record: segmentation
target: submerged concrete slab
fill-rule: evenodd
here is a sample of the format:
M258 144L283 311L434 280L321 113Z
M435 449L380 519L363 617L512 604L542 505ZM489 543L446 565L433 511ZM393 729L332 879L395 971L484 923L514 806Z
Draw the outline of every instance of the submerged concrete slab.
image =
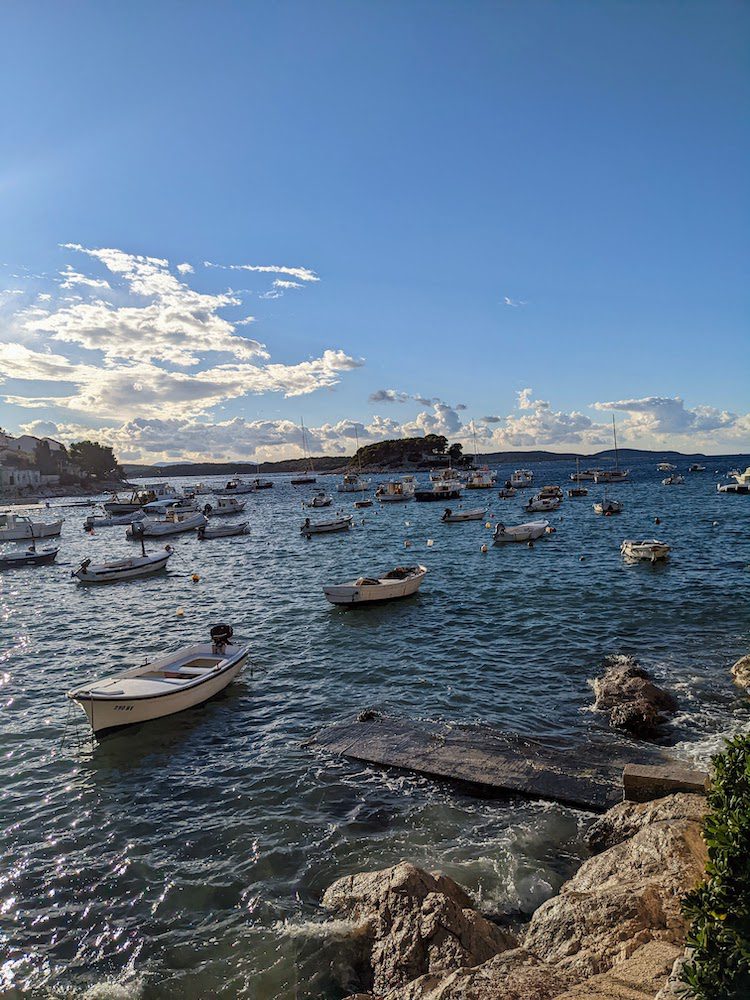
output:
M645 802L678 792L692 792L705 795L708 789L709 776L707 772L691 769L677 762L665 765L628 764L624 767L622 776L624 796L626 800L636 802Z

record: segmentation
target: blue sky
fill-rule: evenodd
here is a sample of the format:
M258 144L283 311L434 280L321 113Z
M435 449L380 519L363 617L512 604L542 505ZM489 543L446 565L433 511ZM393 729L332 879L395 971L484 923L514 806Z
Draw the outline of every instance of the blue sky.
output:
M733 451L750 448L748 320L748 128L750 7L737 3L644 3L324 2L313 3L5 3L0 83L4 100L0 164L0 423L11 430L30 429L68 439L93 429L131 459L295 454L303 414L318 451L349 450L355 425L363 440L436 430L467 442L473 420L482 448L538 447L592 451L608 442L610 411L617 412L623 444ZM203 262L281 268L276 272L207 268ZM237 347L247 337L265 349Z

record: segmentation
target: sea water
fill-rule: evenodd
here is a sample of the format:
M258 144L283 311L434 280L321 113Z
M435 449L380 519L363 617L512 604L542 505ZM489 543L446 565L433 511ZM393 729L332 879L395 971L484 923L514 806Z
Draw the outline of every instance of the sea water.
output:
M688 475L683 487L664 487L652 462L633 468L633 482L608 488L625 506L621 516L597 517L591 508L604 489L589 483L589 497L566 501L548 518L555 531L535 544L494 546L485 521L443 525L441 504L391 504L354 511L355 495L334 493L334 507L308 513L320 520L339 509L355 514L351 532L303 539L299 531L310 490L274 476L275 488L244 497L251 535L200 543L193 534L169 538L176 551L166 574L107 586L82 586L69 575L83 558L102 561L135 553L123 526L82 531L87 509L50 501L65 521L56 565L4 572L0 578L0 697L0 810L3 864L0 873L0 994L10 996L336 998L355 988L349 926L327 921L319 903L324 889L338 876L408 860L457 878L488 914L528 914L557 889L583 856L586 814L553 804L475 798L447 785L328 757L305 744L320 728L368 708L412 719L477 722L573 744L608 734L606 717L593 711L590 683L608 653L633 654L679 697L680 707L664 738L686 760L703 763L729 733L750 727L747 698L730 683L729 666L748 649L748 583L750 579L750 498L716 494L714 470ZM251 648L251 665L219 698L197 709L93 743L80 710L64 698L67 689L207 636L216 622L228 622ZM384 606L345 612L326 603L320 586L419 562L430 570L417 597ZM487 523L522 523L529 490L499 501L496 491L467 491L462 507L488 506ZM619 554L623 538L659 537L673 547L665 564L627 564ZM535 484L568 483L566 462L533 465ZM320 476L317 485L333 492L335 480ZM498 486L513 469L500 467Z

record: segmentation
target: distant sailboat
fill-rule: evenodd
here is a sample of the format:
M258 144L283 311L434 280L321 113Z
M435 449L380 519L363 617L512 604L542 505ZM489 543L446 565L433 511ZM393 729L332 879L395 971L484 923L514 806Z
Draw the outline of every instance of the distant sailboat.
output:
M603 483L614 483L626 481L629 475L629 470L619 468L619 456L616 433L615 417L613 413L612 418L615 459L615 468L612 470L599 470L594 477L594 481L598 484Z
M576 483L575 487L568 489L568 496L571 498L582 497L587 495L588 491L586 487L581 486L580 460L577 456L576 461L576 472L574 482Z
M298 485L311 484L316 482L316 475L315 475L311 457L308 450L306 429L305 428L303 419L301 419L302 444L305 463L305 470L302 475L291 478L291 485Z

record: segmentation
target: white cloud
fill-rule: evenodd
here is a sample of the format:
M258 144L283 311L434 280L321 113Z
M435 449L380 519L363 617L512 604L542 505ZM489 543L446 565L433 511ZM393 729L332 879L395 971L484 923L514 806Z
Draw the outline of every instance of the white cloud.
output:
M177 265L176 270L181 274L185 275L194 273L194 267L190 264L185 262Z
M510 307L517 308L525 306L528 302L521 300L514 300L507 296L504 296L504 304Z
M379 389L370 394L369 398L369 402L376 403L384 402L393 403L403 403L412 398L408 393L399 391L392 389Z
M92 288L105 289L111 289L108 280L93 278L78 272L71 265L67 265L65 269L59 272L62 279L59 286L63 289L71 289L77 286L84 286Z
M208 261L204 261L204 266L208 268L214 268L262 273L282 274L287 275L301 282L317 282L321 280L315 272L310 269L302 267L292 267L276 265L264 265L232 264L228 265L218 264Z
M709 406L697 406L693 409L687 408L682 397L649 396L641 398L593 403L596 409L602 411L618 411L628 414L622 428L630 436L658 441L668 438L676 438L682 441L689 437L699 440L723 439L729 441L745 438L750 430L750 414L741 415Z

